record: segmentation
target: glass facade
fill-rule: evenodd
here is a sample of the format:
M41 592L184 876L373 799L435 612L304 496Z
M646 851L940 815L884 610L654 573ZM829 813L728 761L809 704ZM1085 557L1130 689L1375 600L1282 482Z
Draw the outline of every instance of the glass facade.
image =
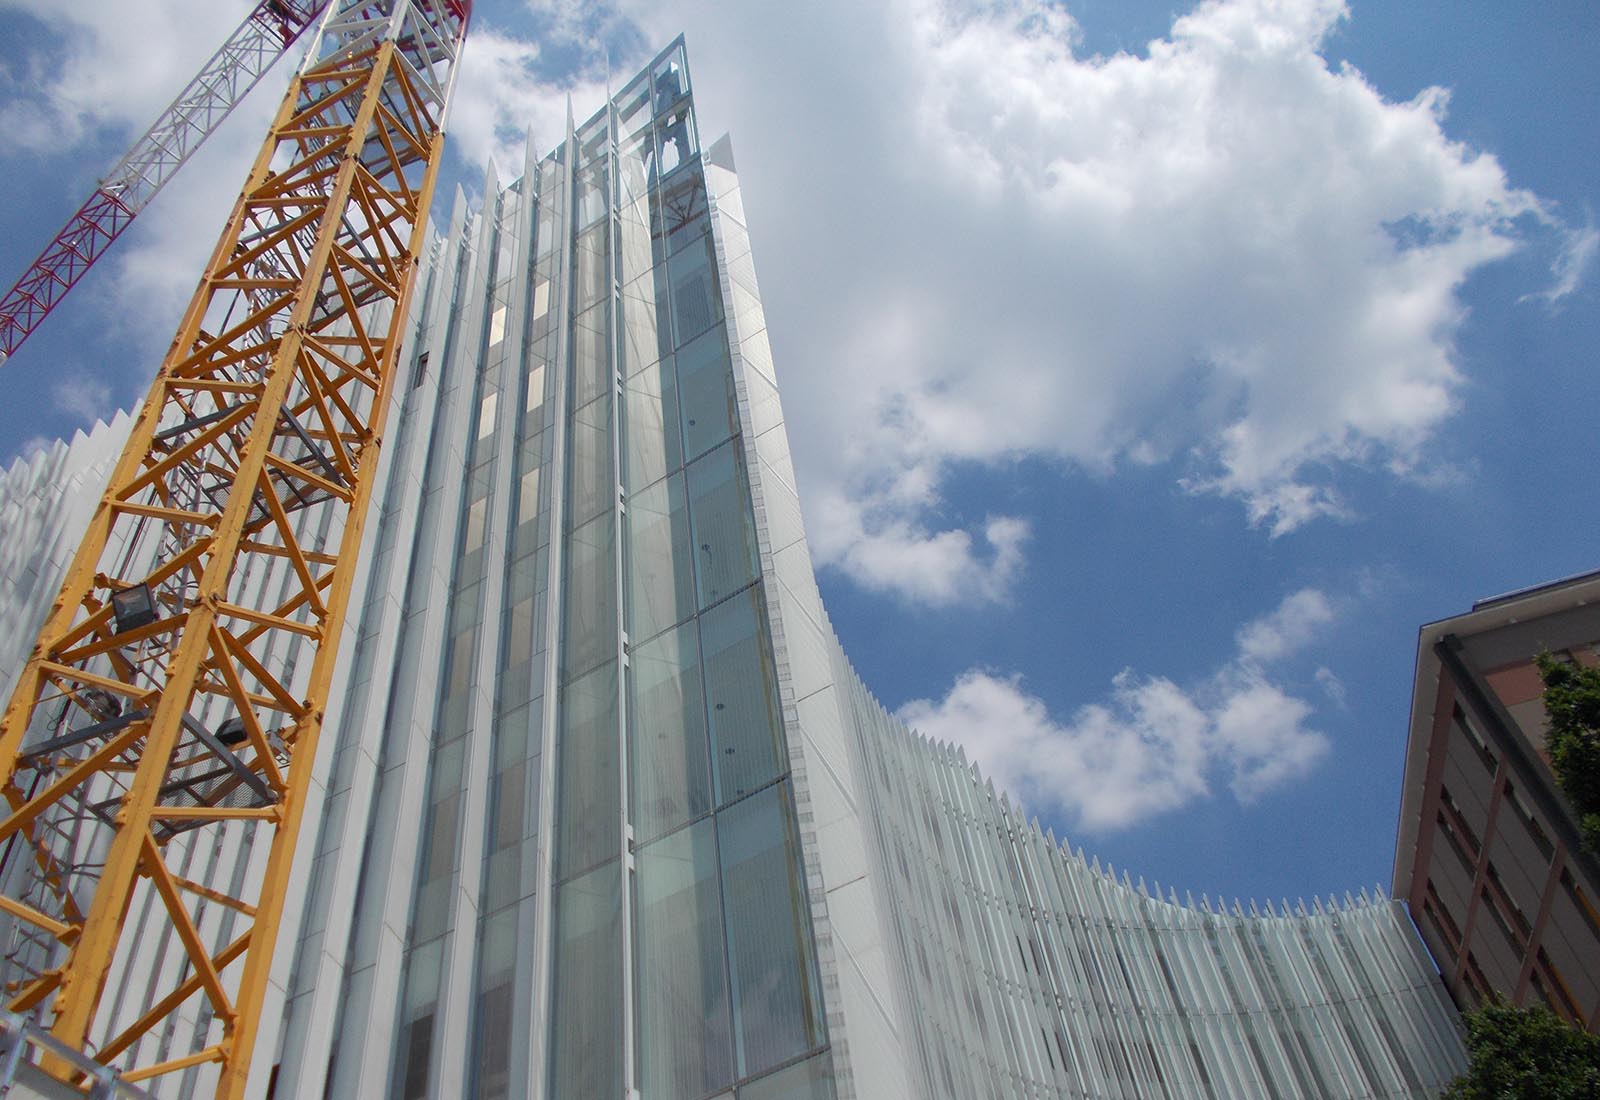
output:
M701 144L681 40L548 152L530 149L515 183L487 176L476 212L460 194L419 282L388 441L302 847L285 913L255 1088L282 1096L584 1100L883 1100L1051 1097L1429 1097L1462 1063L1454 1014L1402 906L1380 899L1245 912L1186 902L1111 876L1030 824L961 757L897 724L859 683L834 638L813 577L742 204L728 140ZM195 853L196 873L260 874L247 849Z
M369 582L369 611L382 608L402 575L408 612L387 668L369 674L347 711L377 725L364 833L347 816L323 821L324 842L346 855L316 868L326 878L361 851L348 941L334 949L346 989L332 1029L287 1027L279 1079L326 1086L329 1095L618 1097L831 1100L838 1095L799 820L749 470L754 455L737 399L729 304L682 46L677 43L509 187L489 177L480 213L459 202L425 296L406 416L432 424L403 443L387 486L384 536L400 550ZM303 947L291 983L308 1012L331 977ZM311 890L307 909L341 904L332 886Z
M782 798L787 765L739 429L703 172L695 155L694 120L681 48L673 48L562 146L575 176L565 378L564 558L555 757L549 1094L553 1099L627 1094L690 1100L727 1090L826 1047L809 925L801 901L792 800ZM832 1095L824 1078L810 1095Z

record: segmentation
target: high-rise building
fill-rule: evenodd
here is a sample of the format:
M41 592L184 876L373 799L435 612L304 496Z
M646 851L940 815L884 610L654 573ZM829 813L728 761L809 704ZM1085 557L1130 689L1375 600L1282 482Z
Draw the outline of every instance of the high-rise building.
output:
M1545 752L1544 685L1534 660L1542 651L1590 667L1600 664L1600 573L1591 573L1481 601L1468 612L1421 628L1393 885L1395 896L1407 900L1451 993L1464 1008L1497 994L1516 1004L1542 1003L1575 1024L1600 1033L1600 859L1585 850L1570 805L1560 794Z
M836 642L813 577L731 148L726 138L701 147L681 40L542 157L532 147L515 182L486 176L481 210L459 196L422 276L307 819L290 892L253 1084L256 1096L621 1100L869 1100L1040 1097L1234 1098L1431 1097L1464 1063L1454 1010L1402 904L1380 896L1245 909L1151 889L1055 841L953 749L910 732L869 695ZM119 971L111 1016L134 1017L149 1007L141 976L181 957L169 935L152 933ZM189 879L243 881L261 874L259 853L227 840L188 852ZM213 1021L194 1012L146 1054L169 1058L215 1038ZM170 1075L161 1095L205 1094L209 1068ZM227 943L230 922L219 906L197 926L209 943ZM6 621L25 637L31 609Z

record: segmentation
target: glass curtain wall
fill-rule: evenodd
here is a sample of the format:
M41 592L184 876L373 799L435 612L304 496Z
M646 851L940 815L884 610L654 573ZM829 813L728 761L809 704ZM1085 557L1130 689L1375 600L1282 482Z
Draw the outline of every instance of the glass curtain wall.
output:
M506 355L506 327L511 280L501 268L514 253L515 193L508 192L496 198L489 255L493 276L472 405L469 409L465 488L448 599L448 621L429 761L422 844L415 881L404 968L400 1025L390 1095L407 1100L421 1100L427 1096L435 1046L441 977L454 923L454 897L459 885L466 762L474 693L480 680L479 653L483 637L485 540L497 463L501 375Z
M537 916L540 768L542 757L549 567L550 511L545 484L554 444L553 370L558 333L552 321L551 288L560 273L555 220L563 209L565 163L558 154L547 157L521 185L537 187L537 216L511 255L522 270L515 284L526 288L524 353L517 379L514 445L512 449L499 655L485 829L471 1073L472 1094L482 1100L500 1100L512 1094L513 1072L527 1070L514 1064L515 1036L526 1033L532 998L532 967L528 958Z
M833 1096L825 1027L795 817L716 251L681 44L673 46L576 134L568 417L570 434L557 783L551 1058L551 1100L638 1093L645 1100Z

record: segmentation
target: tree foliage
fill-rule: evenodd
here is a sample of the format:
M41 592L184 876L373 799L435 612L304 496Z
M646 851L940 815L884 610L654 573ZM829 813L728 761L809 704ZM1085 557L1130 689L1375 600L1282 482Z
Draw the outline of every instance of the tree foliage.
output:
M1544 703L1549 719L1546 747L1557 780L1576 811L1585 846L1593 854L1600 855L1600 668L1583 667L1558 659L1547 652L1538 655L1537 664L1545 685Z
M1453 1081L1440 1100L1600 1100L1600 1037L1581 1031L1543 1007L1519 1009L1501 1002L1490 1002L1465 1015L1469 1061L1467 1073Z

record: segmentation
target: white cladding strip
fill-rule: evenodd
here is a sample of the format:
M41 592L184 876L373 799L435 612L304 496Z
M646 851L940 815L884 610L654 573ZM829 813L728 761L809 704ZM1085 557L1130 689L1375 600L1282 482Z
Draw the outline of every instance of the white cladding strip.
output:
M1465 1063L1453 1012L1400 903L1364 894L1341 905L1268 906L1266 915L1247 916L1242 906L1181 905L1054 843L953 748L928 742L892 718L849 673L857 728L878 802L879 839L896 870L891 890L906 978L918 1007L916 1030L929 1094L943 1096L1162 1097L1432 1097Z

